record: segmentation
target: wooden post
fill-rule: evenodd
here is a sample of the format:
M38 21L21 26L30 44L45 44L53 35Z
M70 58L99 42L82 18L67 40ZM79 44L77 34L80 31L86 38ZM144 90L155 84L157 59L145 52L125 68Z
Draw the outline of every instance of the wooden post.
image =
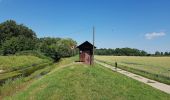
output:
M95 27L93 25L93 54L92 63L94 66L94 52L95 46L94 48L95 42L94 44L95 40Z

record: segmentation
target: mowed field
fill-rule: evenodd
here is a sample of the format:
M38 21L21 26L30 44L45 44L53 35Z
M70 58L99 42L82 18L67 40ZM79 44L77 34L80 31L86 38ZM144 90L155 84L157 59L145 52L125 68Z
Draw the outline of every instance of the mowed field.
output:
M95 56L95 59L102 61L109 64L114 65L115 62L118 62L118 67L119 67L124 69L135 73L140 74L147 77L158 80L159 81L169 84L170 84L170 57L144 57L128 56Z

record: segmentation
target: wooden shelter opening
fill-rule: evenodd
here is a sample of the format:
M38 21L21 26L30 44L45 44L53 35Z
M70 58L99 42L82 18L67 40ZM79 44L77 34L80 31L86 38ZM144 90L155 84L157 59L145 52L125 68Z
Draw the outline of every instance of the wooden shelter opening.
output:
M79 60L80 62L84 62L86 64L90 64L90 66L93 62L93 46L90 42L86 41L85 42L78 46L77 47L79 50ZM95 48L96 48L96 47L95 46Z

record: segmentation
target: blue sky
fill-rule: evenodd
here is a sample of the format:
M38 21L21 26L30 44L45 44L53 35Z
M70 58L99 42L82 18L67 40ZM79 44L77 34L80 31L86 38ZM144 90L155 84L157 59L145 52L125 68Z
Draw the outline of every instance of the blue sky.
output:
M95 43L98 48L109 48L128 47L137 48L152 53L157 50L162 51L170 51L170 0L0 0L0 22L4 22L5 20L12 19L29 27L35 31L38 37L55 37L72 38L76 40L79 44L87 40L91 42L92 40L92 26L95 26L96 30L96 41Z

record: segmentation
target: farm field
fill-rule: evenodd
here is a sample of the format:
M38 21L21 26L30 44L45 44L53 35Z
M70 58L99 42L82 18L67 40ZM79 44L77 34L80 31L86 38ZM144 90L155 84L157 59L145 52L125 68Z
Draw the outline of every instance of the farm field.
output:
M118 67L119 67L126 70L133 72L137 74L139 74L143 76L145 76L149 78L154 79L158 81L163 82L169 84L170 84L170 57L142 57L126 56L95 56L95 59L102 61L109 64L114 65L116 60L117 63L118 61Z
M95 99L97 100L101 99L110 100L114 99L121 100L138 100L142 98L142 99L151 100L168 100L169 97L170 99L170 95L162 92L144 84L124 76L116 72L112 72L112 71L99 65L95 65L95 67L88 66L88 65L79 64L75 64L54 71L39 79L28 86L25 90L18 93L11 97L8 97L4 99L7 100L38 100L67 100L91 100Z

